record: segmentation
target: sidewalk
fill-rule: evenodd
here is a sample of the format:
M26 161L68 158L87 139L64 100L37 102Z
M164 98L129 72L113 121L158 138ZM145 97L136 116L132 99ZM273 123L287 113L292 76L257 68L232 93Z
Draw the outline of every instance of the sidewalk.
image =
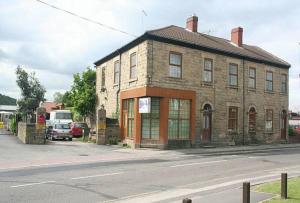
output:
M282 149L287 149L300 148L300 143L296 143L298 144L275 144L251 145L231 146L210 147L203 147L186 149L182 149L174 150L185 154L191 154L213 155L222 154L226 155L231 154L247 154L245 153L256 151L254 152L274 151Z

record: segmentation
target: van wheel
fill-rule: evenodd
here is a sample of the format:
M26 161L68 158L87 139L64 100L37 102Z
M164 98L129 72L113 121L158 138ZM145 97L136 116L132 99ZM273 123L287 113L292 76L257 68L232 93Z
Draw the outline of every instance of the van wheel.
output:
M55 139L51 134L51 140L54 141Z
M67 139L70 141L72 141L72 138Z

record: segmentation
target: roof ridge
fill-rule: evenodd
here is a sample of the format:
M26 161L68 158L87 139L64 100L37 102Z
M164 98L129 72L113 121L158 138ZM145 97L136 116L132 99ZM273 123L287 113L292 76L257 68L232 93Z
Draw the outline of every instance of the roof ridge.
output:
M149 30L148 30L144 33L148 33L158 31L172 27L177 27L174 25L170 25L168 26L162 27L157 29Z

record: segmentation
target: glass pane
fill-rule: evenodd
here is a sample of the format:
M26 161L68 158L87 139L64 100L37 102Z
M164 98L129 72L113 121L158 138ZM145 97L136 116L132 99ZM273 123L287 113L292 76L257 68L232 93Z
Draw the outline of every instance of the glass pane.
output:
M189 120L180 120L179 125L179 138L182 139L189 139L190 125L189 126L190 122Z
M204 63L205 69L206 70L212 70L212 62L213 61L206 59Z
M272 81L273 80L273 76L272 72L267 72L267 80L268 80Z
M229 77L229 84L233 86L237 86L237 76L231 75Z
M171 77L175 77L180 78L181 76L181 68L177 66L173 66L171 65L170 64L169 73Z
M253 78L249 78L248 85L248 87L253 88L255 88L255 80Z
M170 64L177 65L181 65L181 55L172 53L170 55Z
M272 121L266 121L266 126L265 126L267 130L272 130Z
M159 119L152 119L151 122L151 139L159 139Z
M229 73L232 74L237 74L237 65L234 64L230 64L229 69Z
M147 119L143 118L142 121L142 138L148 138L149 140L150 136L150 119Z
M136 66L136 53L134 53L130 55L130 66L133 67L131 66Z
M170 99L169 102L169 118L178 118L179 114L179 100L177 99Z
M180 113L179 118L183 118L188 119L190 118L190 101L188 100L180 100Z
M273 83L270 81L266 81L266 90L269 91L273 91Z
M249 77L251 77L255 78L255 69L251 68L249 70Z
M211 82L212 80L212 75L210 71L204 71L204 75L202 76L205 78L203 78L205 82Z
M136 78L136 66L134 66L130 68L130 78Z
M170 119L169 118L168 125L168 139L177 139L178 135L178 120Z

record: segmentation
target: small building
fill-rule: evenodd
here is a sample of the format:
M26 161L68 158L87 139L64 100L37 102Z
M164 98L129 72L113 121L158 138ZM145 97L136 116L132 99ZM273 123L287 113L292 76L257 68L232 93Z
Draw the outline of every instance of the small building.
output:
M5 128L8 128L9 119L10 115L12 115L16 112L17 108L17 105L0 105L0 122L3 122Z
M173 25L149 31L108 55L95 62L97 74L96 90L97 94L97 109L104 108L109 118L118 118L121 131L121 139L133 147L154 147L159 148L188 147L205 144L223 144L270 143L287 141L288 81L290 64L257 46L250 45L243 43L243 28L238 27L231 30L231 40L216 37L198 32L198 16L193 16L187 19L185 28Z

